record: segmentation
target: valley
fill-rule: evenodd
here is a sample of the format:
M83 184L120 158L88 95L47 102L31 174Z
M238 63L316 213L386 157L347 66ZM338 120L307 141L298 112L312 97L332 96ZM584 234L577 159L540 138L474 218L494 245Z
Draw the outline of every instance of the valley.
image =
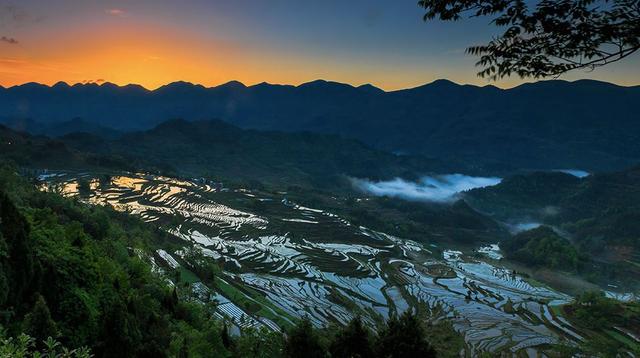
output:
M237 188L233 189L200 180L183 180L145 174L96 175L60 172L40 177L42 188L95 205L104 205L135 215L171 233L171 239L149 252L139 251L140 255L175 285L186 280L199 300L216 302L216 313L231 320L238 327L263 326L275 330L288 327L301 317L308 316L316 326L332 323L344 324L359 315L373 326L408 309L428 311L433 321L450 320L472 348L491 352L541 350L557 344L577 344L583 339L579 330L557 315L554 307L571 301L571 297L546 287L530 283L494 260L500 256L495 245L462 251L455 247L439 247L435 243L427 245L355 225L333 213L299 205L287 199L287 194ZM222 271L213 279L200 277L194 273L199 260L210 260L220 265Z

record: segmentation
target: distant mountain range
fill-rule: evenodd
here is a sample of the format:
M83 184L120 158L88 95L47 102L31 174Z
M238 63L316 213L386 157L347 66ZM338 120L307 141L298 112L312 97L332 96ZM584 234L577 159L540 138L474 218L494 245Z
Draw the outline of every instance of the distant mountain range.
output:
M467 168L481 172L507 172L522 168L534 169L576 168L594 171L617 169L636 164L640 159L640 117L636 108L640 100L640 86L626 87L595 81L546 81L527 84L506 90L491 86L459 85L443 79L417 88L387 92L370 85L356 87L335 82L315 81L297 86L260 84L248 87L236 81L210 88L183 82L176 82L151 91L136 85L119 87L111 83L74 85L59 83L51 87L34 83L0 89L0 121L8 122L15 128L28 121L48 130L40 132L51 134L52 123L68 123L75 119L83 131L105 134L109 128L124 131L148 129L168 119L202 120L221 119L244 128L287 131L307 131L335 134L354 139L387 151L421 155L465 162ZM66 134L74 129L67 126Z

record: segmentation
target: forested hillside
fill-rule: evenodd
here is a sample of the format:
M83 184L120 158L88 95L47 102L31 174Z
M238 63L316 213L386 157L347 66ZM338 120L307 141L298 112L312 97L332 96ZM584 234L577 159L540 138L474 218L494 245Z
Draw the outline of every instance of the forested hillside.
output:
M521 223L542 223L552 226L570 240L572 244L583 256L591 258L596 263L598 268L592 268L593 262L584 267L585 275L590 276L598 283L611 278L624 281L636 287L640 276L640 228L638 224L640 216L640 169L636 167L620 172L593 175L580 179L564 173L535 173L507 178L497 186L469 191L465 196L469 203L478 210L504 222L514 225Z
M18 177L11 168L3 167L0 178L0 205L2 255L0 273L4 296L0 298L1 325L6 329L5 334L16 335L24 332L32 336L39 344L49 336L56 338L69 347L88 346L96 356L161 356L171 353L177 356L187 340L191 341L190 349L206 352L227 352L222 343L220 323L207 318L206 307L187 302L183 293L176 290L150 271L150 267L134 254L133 248L147 249L153 241L162 240L166 234L160 230L144 226L135 219L100 207L91 207L53 194L36 191L35 187Z

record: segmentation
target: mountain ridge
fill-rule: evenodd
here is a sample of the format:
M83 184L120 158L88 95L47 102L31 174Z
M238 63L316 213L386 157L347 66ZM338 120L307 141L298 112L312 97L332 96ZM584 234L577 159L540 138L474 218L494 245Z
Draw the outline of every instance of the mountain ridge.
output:
M481 172L512 172L519 169L548 169L567 167L595 171L617 170L640 162L640 145L633 134L640 131L640 126L633 103L640 101L640 86L625 87L598 81L542 81L505 89L490 86L460 85L447 80L440 80L415 88L387 92L372 86L355 86L330 81L318 80L296 86L265 83L249 86L236 81L213 87L207 87L186 82L175 82L154 90L147 90L137 85L117 86L110 83L48 86L32 83L0 90L0 122L29 119L37 122L54 124L78 118L121 131L147 130L164 121L177 118L193 121L219 118L245 129L327 133L358 140L385 151L406 153L466 162Z
M460 86L465 86L479 88L495 88L506 91L524 86L534 85L542 83L565 83L569 84L584 83L590 83L606 85L621 88L639 88L640 85L626 85L610 82L592 79L588 79L566 80L562 79L542 80L522 83L511 87L500 87L493 84L480 85L468 83L461 83L444 78L439 78L421 85L390 90L385 90L371 83L365 83L357 85L349 83L318 78L295 85L291 84L262 82L248 85L241 81L233 79L223 83L209 86L202 84L189 81L179 80L169 82L152 89L136 83L130 83L121 85L109 81L99 82L70 82L62 80L50 85L43 83L32 81L8 86L0 84L0 88L7 89L11 89L28 85L39 85L45 87L52 88L58 85L65 85L69 87L78 86L105 87L114 86L120 88L125 88L129 86L141 87L150 92L154 92L163 87L178 83L186 84L207 89L213 89L223 87L230 85L242 85L242 87L249 88L261 85L299 87L315 83L330 83L344 85L354 88L368 87L368 86L377 88L387 93L409 90L431 85L445 82Z

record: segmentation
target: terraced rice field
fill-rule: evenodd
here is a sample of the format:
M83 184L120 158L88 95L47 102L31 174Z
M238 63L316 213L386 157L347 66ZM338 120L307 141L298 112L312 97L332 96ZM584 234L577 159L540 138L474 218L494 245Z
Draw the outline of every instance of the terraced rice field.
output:
M200 282L193 285L198 294L214 298L218 303L217 314L233 320L239 326L263 326L273 329L291 323L294 318L306 315L318 326L332 322L345 323L357 314L373 323L418 305L427 305L442 318L450 319L472 347L493 351L532 352L561 340L576 342L583 339L568 322L554 314L548 306L566 302L572 298L547 288L533 286L506 269L489 264L501 258L496 246L478 249L488 257L486 262L454 250L445 251L443 257L435 256L423 245L362 227L356 227L338 216L321 210L300 206L287 200L284 194L253 193L247 190L230 190L206 184L164 177L135 174L99 180L87 174L79 176L90 183L90 191L79 198L95 205L109 205L163 227L175 237L181 249L160 248L147 256L159 273L183 266L190 267L183 250L193 245L199 247L207 258L222 265L224 273L215 289ZM64 174L45 178L44 189L58 191L68 196L78 196L78 175ZM247 310L253 303L261 309Z

